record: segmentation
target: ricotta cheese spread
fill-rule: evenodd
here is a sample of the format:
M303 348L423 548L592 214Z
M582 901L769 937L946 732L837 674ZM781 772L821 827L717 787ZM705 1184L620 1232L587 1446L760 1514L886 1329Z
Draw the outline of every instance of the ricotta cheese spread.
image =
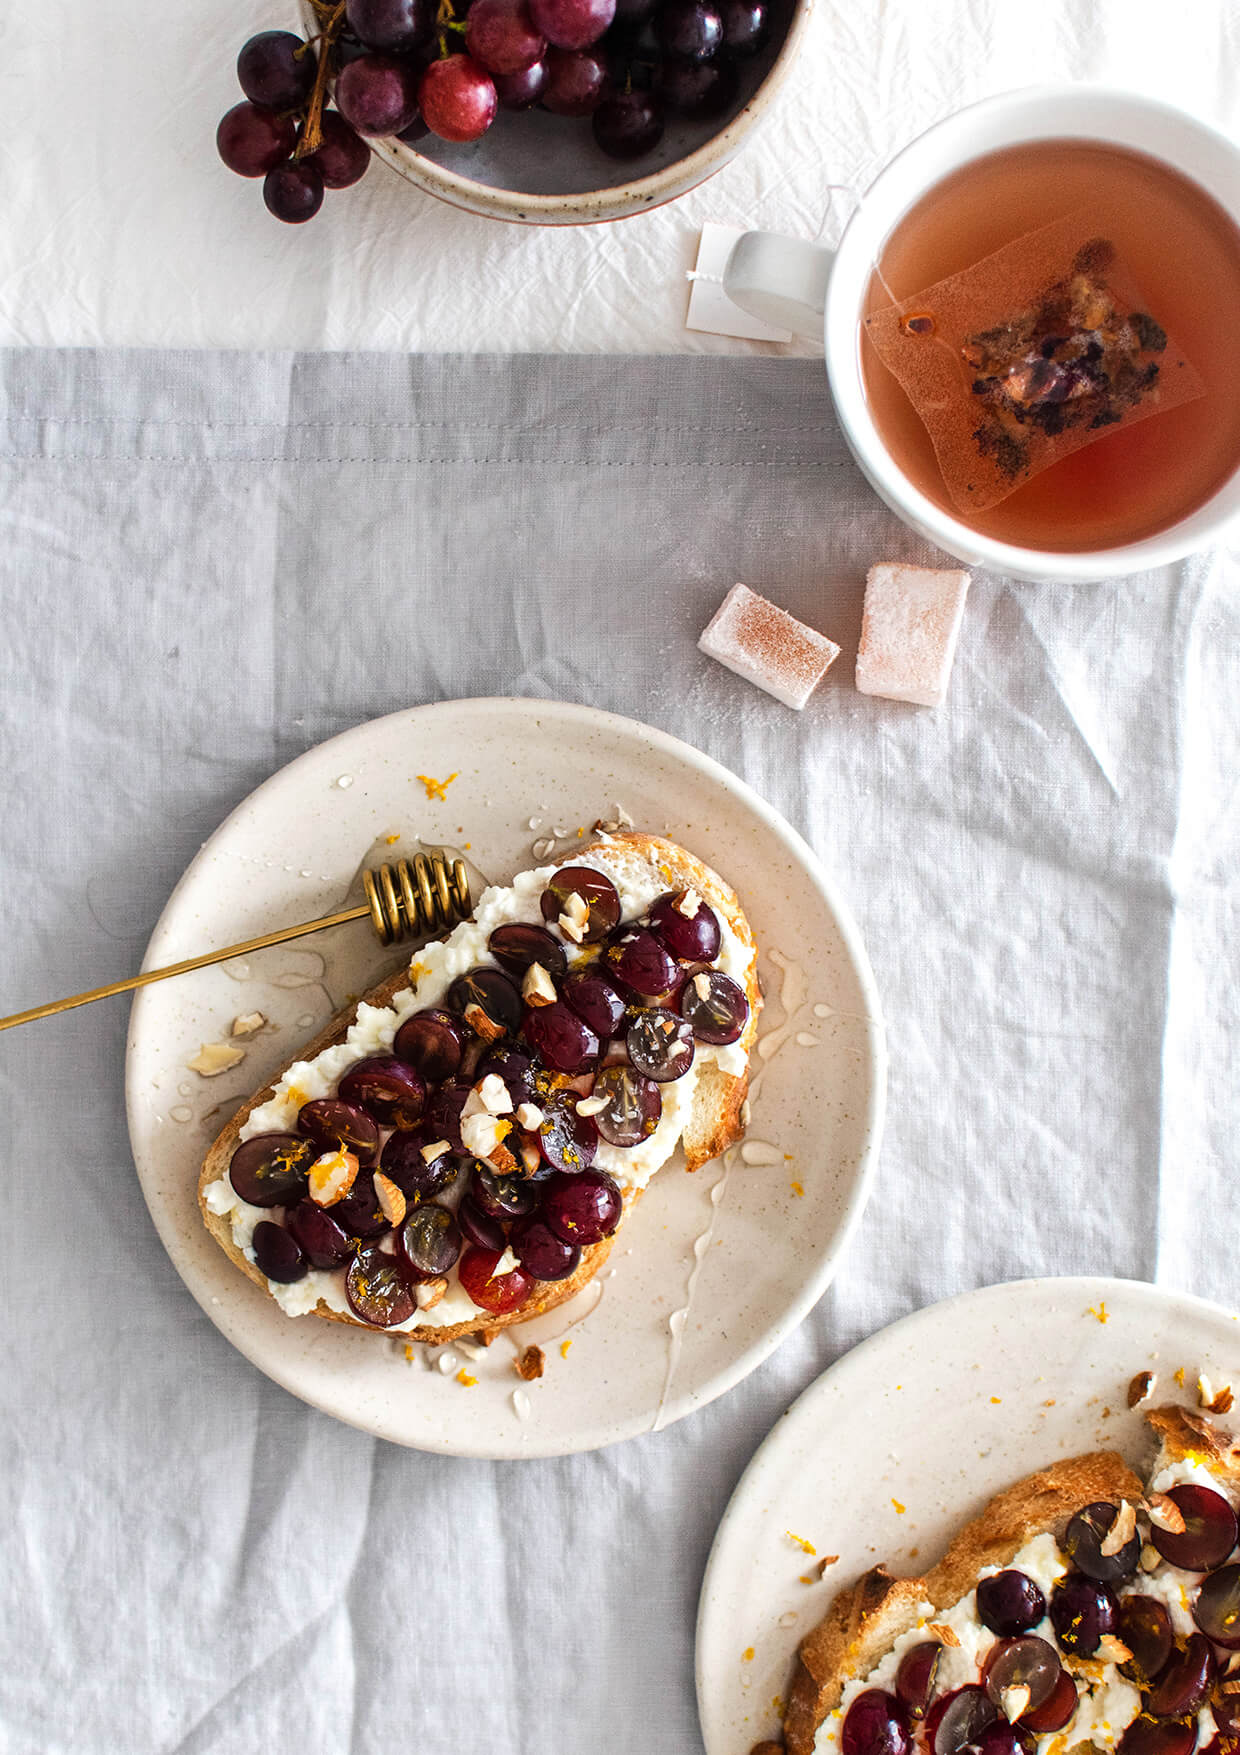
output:
M480 966L497 966L487 947L495 928L509 922L544 925L540 897L558 867L549 864L520 874L510 886L491 886L482 893L473 915L444 938L417 950L410 961L410 988L400 990L386 1008L361 1003L344 1041L288 1068L268 1101L252 1111L240 1130L241 1142L263 1133L295 1131L299 1109L308 1101L331 1096L345 1072L362 1058L390 1052L398 1028L411 1013L440 1005L454 979ZM600 1140L592 1164L613 1176L623 1192L644 1188L678 1145L702 1068L712 1066L736 1077L746 1071L747 1055L740 1042L718 1047L698 1042L692 1065L680 1079L661 1085L662 1113L654 1132L638 1146L620 1148ZM621 847L610 856L603 841L570 861L609 876L619 893L622 923L637 919L672 885L658 868ZM320 1299L332 1311L349 1314L344 1271L311 1269L296 1283L265 1282L284 1312L301 1316L314 1310ZM272 1214L239 1198L226 1174L206 1188L205 1203L213 1213L229 1217L234 1245L253 1263L252 1235L257 1224ZM442 1300L383 1332L396 1333L422 1327L448 1327L486 1315L465 1292L454 1269ZM739 938L722 912L717 910L722 940L714 965L746 988L756 952ZM583 951L565 942L570 968L584 957Z

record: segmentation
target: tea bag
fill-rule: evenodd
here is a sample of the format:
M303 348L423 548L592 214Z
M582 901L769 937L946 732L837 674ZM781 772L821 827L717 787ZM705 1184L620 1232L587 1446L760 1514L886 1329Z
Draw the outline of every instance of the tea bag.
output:
M1081 211L1022 236L975 265L865 319L865 327L882 361L899 381L929 432L947 490L961 512L981 512L995 505L1043 469L1124 426L1204 395L1204 380L1142 302L1137 288L1093 211Z

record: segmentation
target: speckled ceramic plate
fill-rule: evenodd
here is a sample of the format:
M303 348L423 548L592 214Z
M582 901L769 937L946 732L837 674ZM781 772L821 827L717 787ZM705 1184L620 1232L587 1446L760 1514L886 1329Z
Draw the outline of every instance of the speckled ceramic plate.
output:
M677 1156L659 1174L624 1229L603 1271L573 1303L469 1356L456 1347L433 1350L311 1318L291 1319L232 1267L200 1223L194 1193L201 1156L240 1100L269 1079L337 1008L403 960L379 948L365 921L144 990L133 1003L126 1079L130 1130L141 1183L159 1234L192 1294L229 1340L259 1368L307 1402L384 1438L430 1450L497 1457L552 1455L593 1448L673 1422L726 1391L767 1356L823 1293L863 1204L878 1143L885 1081L884 1037L869 967L849 914L805 842L744 784L691 747L629 720L574 705L503 699L437 703L363 725L308 752L257 790L208 841L175 890L148 947L147 967L335 910L357 892L360 867L417 850L418 840L457 847L496 883L577 843L579 832L622 805L638 826L669 834L715 866L738 890L756 932L767 1005L757 1048L750 1143L690 1177ZM186 1069L201 1043L224 1038L235 1015L259 1011L269 1020L235 1070L207 1080ZM513 1373L516 1337L543 1345L548 1369L525 1387ZM450 782L434 799L419 776Z
M990 1494L1058 1458L1102 1447L1118 1448L1137 1466L1152 1453L1139 1412L1126 1408L1127 1385L1142 1368L1156 1373L1155 1399L1191 1401L1197 1374L1240 1385L1240 1318L1214 1304L1130 1280L1067 1278L1018 1281L963 1294L898 1321L843 1357L804 1393L763 1442L739 1483L719 1528L703 1582L697 1630L697 1692L707 1755L746 1755L760 1738L774 1734L797 1643L823 1616L834 1593L881 1560L895 1573L921 1574ZM837 1555L820 1579L819 1562Z

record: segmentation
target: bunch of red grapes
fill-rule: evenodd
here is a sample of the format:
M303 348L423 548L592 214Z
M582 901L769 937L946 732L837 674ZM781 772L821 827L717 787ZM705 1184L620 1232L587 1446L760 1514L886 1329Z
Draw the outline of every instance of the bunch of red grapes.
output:
M718 120L737 102L741 64L759 51L767 39L769 0L457 0L344 0L343 7L318 6L326 29L310 43L288 31L268 30L246 41L236 69L244 97L220 122L216 145L225 164L240 175L264 178L264 201L277 219L300 224L319 211L325 189L346 188L360 179L369 161L367 137L394 137L410 144L431 133L454 143L474 142L490 128L500 110L543 109L561 117L590 118L596 145L614 160L637 161L658 146L668 115L691 121ZM334 79L335 111L326 105L327 82Z

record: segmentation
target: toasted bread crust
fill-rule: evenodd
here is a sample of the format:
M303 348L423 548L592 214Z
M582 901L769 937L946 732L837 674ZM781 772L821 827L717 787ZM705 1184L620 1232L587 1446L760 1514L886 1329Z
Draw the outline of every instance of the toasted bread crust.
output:
M1147 1423L1159 1439L1160 1448L1151 1472L1151 1478L1167 1465L1190 1457L1200 1460L1215 1474L1233 1484L1240 1484L1240 1454L1231 1434L1200 1413L1176 1404L1168 1404L1150 1411L1145 1415Z
M584 1250L577 1271L561 1282L537 1282L530 1300L508 1315L480 1314L476 1319L454 1325L394 1330L375 1329L344 1312L333 1311L321 1299L310 1314L373 1334L398 1334L407 1341L439 1346L472 1334L485 1338L509 1326L539 1317L575 1296L602 1267L614 1243L614 1235ZM670 841L632 831L572 851L556 863L570 863L595 846L628 849L665 873L669 888L695 888L726 920L741 942L753 950L754 937L734 892L710 867ZM744 1136L742 1113L748 1089L748 1075L733 1076L711 1066L699 1077L693 1109L686 1123L682 1142L688 1170L695 1171ZM207 1187L226 1175L243 1126L253 1111L272 1098L290 1059L272 1081L242 1104L206 1153L198 1180L198 1202L205 1226L227 1256L252 1282L269 1294L266 1278L234 1243L230 1217L213 1213L205 1202ZM409 983L408 961L354 1003L340 1010L311 1042L301 1047L293 1058L306 1061L344 1040L361 1003L387 1008ZM756 1035L758 1014L762 1005L754 960L746 988L751 1014L740 1042L748 1054ZM643 1191L630 1189L625 1196L625 1217Z
M937 1565L921 1578L896 1578L880 1564L836 1596L824 1620L805 1637L799 1649L784 1722L788 1755L811 1755L817 1729L836 1706L848 1681L873 1669L899 1635L917 1623L924 1602L945 1610L971 1590L982 1568L1006 1566L1026 1540L1045 1530L1059 1536L1070 1517L1083 1505L1095 1500L1142 1499L1143 1483L1117 1452L1099 1451L1051 1464L998 1493L960 1530Z

